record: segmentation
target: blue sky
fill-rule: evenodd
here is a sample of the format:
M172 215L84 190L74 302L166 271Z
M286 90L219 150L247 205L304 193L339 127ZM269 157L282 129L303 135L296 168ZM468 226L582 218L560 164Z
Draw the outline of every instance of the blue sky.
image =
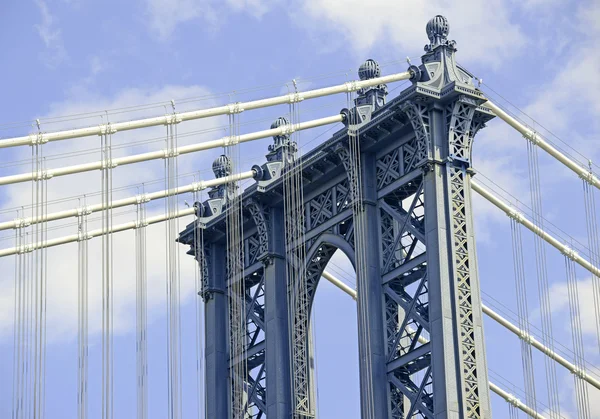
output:
M178 111L280 94L288 89L293 78L302 90L355 79L357 67L368 57L381 61L384 74L405 70L407 56L417 63L426 43L425 24L434 14L444 14L450 20L450 38L457 40L459 62L484 81L483 90L499 103L506 105L496 91L594 162L599 160L600 116L600 56L594 52L600 40L600 2L559 0L415 1L358 0L104 0L8 0L0 3L0 45L4 58L0 73L4 82L0 138L33 133L31 121L40 117L44 131L101 123L103 111L151 103L146 109L108 115L111 122L164 113L173 98ZM358 383L355 305L350 298L322 282L315 306L320 418L358 418ZM50 250L47 418L76 417L76 244ZM116 417L131 417L135 409L135 286L132 259L133 233L122 233L115 240L119 270L116 301ZM479 270L486 303L492 297L516 311L509 222L501 212L476 199ZM473 167L527 204L529 200L525 141L499 121L493 121L476 138ZM164 322L164 228L152 226L149 230L150 255L149 296L152 369L150 373L151 417L165 417ZM540 156L545 217L583 243L587 243L581 181L548 157ZM195 416L193 265L189 257L182 258L184 350L184 417ZM0 361L0 418L9 416L11 401L13 276L0 277L0 351L7 354ZM523 389L518 340L486 319L486 341L490 368ZM571 347L563 259L557 251L548 248L549 278L552 288L554 331L564 345ZM47 162L51 167L99 159L97 138L48 144L45 156L62 155ZM100 174L94 173L51 180L50 200L100 191ZM115 169L115 187L146 183L148 189L161 190L161 183L148 183L165 176L160 162ZM578 269L587 359L598 367L600 359L594 337L589 275ZM226 117L180 125L180 145L226 135ZM165 136L163 127L114 135L118 155L161 148L162 142L126 144ZM29 186L0 188L0 222L16 217L13 208L30 203ZM99 361L99 275L92 262L90 357ZM300 104L303 119L332 115L348 105L344 96ZM283 107L241 114L242 131L262 130L287 109ZM180 158L180 173L204 172L201 176L211 179L210 164L218 151ZM574 417L572 376L558 367L564 417ZM240 170L262 161L270 139L242 147ZM1 150L0 175L28 171L28 164L7 167L4 163L27 158L29 150ZM527 260L531 321L539 325L539 316L534 261ZM94 418L99 404L98 361L91 371L90 398ZM299 134L305 152L327 137L324 129ZM506 403L493 396L494 417L507 417ZM338 270L339 276L352 281L351 267L341 256L334 262L349 273ZM537 379L543 382L543 359L536 353ZM73 224L49 233L58 236L74 233ZM48 118L92 112L67 122ZM77 199L52 206L54 210L76 207ZM131 221L136 214L123 211L114 222ZM11 272L13 260L0 260L0 270ZM2 248L14 245L5 231L0 236ZM117 192L115 198L136 194L136 187ZM597 417L600 413L597 393L590 393ZM527 250L534 244L530 235L524 233ZM150 206L149 213L161 213L162 205ZM181 183L194 180L190 174ZM92 253L100 248L90 243Z

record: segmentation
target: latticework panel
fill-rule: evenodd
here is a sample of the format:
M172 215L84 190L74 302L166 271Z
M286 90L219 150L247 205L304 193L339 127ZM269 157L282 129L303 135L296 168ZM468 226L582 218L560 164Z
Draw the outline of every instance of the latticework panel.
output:
M464 398L466 402L465 413L468 418L481 418L481 411L479 401L475 338L475 333L471 292L471 278L468 242L467 219L465 200L465 169L460 167L449 167L449 182L452 217L452 229L455 283L457 292L460 351L462 369Z

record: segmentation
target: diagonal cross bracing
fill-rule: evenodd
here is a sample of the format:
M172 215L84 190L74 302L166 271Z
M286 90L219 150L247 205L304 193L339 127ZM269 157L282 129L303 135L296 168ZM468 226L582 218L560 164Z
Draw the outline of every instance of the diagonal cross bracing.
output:
M223 115L231 115L245 111L257 109L284 104L291 104L310 99L336 94L353 92L363 88L409 79L413 77L413 72L407 71L386 76L364 80L347 82L339 85L302 92L298 92L280 96L246 102L240 102L212 108L186 112L170 114L151 118L115 123L97 125L84 128L47 133L33 134L0 140L0 148L30 145L48 142L117 132L155 126L172 124L187 121Z
M513 395L503 390L492 382L489 382L489 388L495 393L506 400L507 402L511 403L519 409L534 418L539 419L545 419L545 417L540 414L535 410L525 404ZM353 289L327 271L323 271L322 276L324 278L350 296L355 300L357 299L357 292ZM489 308L482 304L483 312L488 315L493 319L497 321L498 315ZM514 331L519 329L503 318L504 322L499 322L499 323L515 333L518 333ZM429 343L427 339L420 337L418 339L421 344L426 345ZM541 351L547 354L552 351L544 347L545 351ZM427 409L423 409L422 413L427 414ZM563 360L568 363L565 359L557 355L555 355ZM533 338L530 337L530 341L534 341ZM571 364L572 368L576 368L575 366ZM552 358L557 360L557 358Z

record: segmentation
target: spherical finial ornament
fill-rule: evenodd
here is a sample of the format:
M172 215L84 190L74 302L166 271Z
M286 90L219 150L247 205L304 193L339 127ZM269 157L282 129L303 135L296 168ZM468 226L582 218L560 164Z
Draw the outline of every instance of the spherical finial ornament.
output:
M367 59L359 68L358 73L360 80L366 80L375 78L381 76L381 70L379 65L376 60L371 59Z
M284 117L278 117L271 125L271 129L279 128L279 127L290 124L289 123L289 121Z
M232 174L232 163L229 157L225 155L221 155L212 163L212 168L216 178L221 178Z
M280 127L282 126L289 125L289 121L284 117L278 117L271 125L271 129L275 129ZM273 136L274 144L275 147L278 147L282 145L288 138L289 140L289 135L285 134L281 135L282 134ZM272 149L272 147L269 148Z
M448 21L445 17L441 15L437 15L428 22L426 28L427 34L430 42L434 43L436 39L447 39L449 32L449 25Z

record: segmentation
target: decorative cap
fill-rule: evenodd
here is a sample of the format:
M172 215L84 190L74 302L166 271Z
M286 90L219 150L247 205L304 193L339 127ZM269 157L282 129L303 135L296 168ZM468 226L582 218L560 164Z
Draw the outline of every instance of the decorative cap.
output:
M288 134L284 134L282 135L277 135L273 136L274 144L275 147L279 147L283 145L288 139L289 141L289 136ZM278 128L282 126L289 125L289 121L284 117L278 117L271 125L271 129L273 129ZM270 150L274 149L272 145L269 149Z
M426 28L427 34L430 41L435 44L437 40L447 39L449 32L449 24L447 18L441 15L437 15L428 22Z
M376 60L371 59L367 59L359 68L358 73L360 80L366 80L375 78L381 76L381 70L379 65Z
M455 41L448 41L449 25L448 21L445 17L441 15L437 15L428 22L426 28L427 35L430 41L430 44L425 46L425 51L430 52L435 48L441 45L444 45L452 48L456 51L455 45L456 45Z
M271 129L279 128L280 127L284 125L288 125L289 123L289 121L284 117L278 117L271 125Z
M212 163L212 168L216 178L221 178L232 174L232 163L229 157L225 155L221 155Z

